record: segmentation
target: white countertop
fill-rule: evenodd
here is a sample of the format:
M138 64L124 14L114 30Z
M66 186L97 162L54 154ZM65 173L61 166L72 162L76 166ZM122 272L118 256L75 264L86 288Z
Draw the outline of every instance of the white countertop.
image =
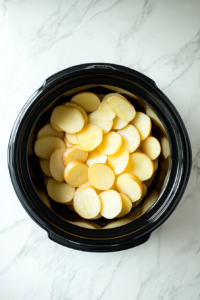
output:
M200 0L181 1L93 0L46 1L42 0L3 0L0 7L0 160L0 300L7 300L80 300L134 300L195 300L200 299L200 16ZM7 165L7 145L13 124L20 110L31 94L52 74L70 66L89 62L106 62L124 65L135 69L151 77L176 106L186 125L191 141L193 152L193 167L189 183L181 202L170 218L157 230L152 234L149 241L140 247L115 253L86 253L62 247L49 240L46 232L33 222L24 210L16 196L9 177Z

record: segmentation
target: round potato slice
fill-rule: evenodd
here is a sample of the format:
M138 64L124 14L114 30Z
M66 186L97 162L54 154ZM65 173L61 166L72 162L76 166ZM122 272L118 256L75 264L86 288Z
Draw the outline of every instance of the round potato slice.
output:
M58 137L62 139L63 139L64 135L63 132L58 131L54 129L51 125L52 124L46 124L46 125L42 127L39 131L37 135L37 138L41 138L39 137L46 135L51 136Z
M114 218L121 212L122 208L122 201L119 193L113 190L107 190L109 191L105 191L99 194L99 196L101 203L101 207L100 214L104 217L108 219L112 219Z
M142 211L143 215L148 209L149 211L149 208L153 206L153 205L156 201L158 199L159 193L157 190L153 190L146 198L144 201L144 203L142 205Z
M52 120L51 122L51 126L57 131L64 131L59 127L58 127Z
M147 194L147 188L146 184L142 183L143 187L143 192L141 198L139 200L132 203L132 208L136 207L138 204L139 206L139 204Z
M92 218L92 220L96 220L102 217L103 216L99 213L96 217Z
M162 153L164 158L167 159L170 154L170 148L169 141L166 137L162 137L161 140L162 149Z
M71 161L66 167L64 171L64 180L69 184L74 187L78 187L87 182L88 180L88 166L82 162L80 161Z
M111 109L108 105L107 102L107 100L110 96L115 95L117 94L115 93L110 93L112 94L108 94L103 98L101 103L100 104L98 109L100 113L104 115L105 119L109 120L113 120L115 118L116 114Z
M64 138L64 142L67 148L72 147L74 147L74 145L72 145L67 139L65 135Z
M93 150L102 142L103 133L101 128L97 126L89 124L86 124L83 129L77 134L77 138L80 146L82 150L88 151L92 151Z
M65 168L64 164L63 163L62 158L63 152L66 150L61 148L62 149L56 149L51 155L49 165L50 171L52 175L52 176L55 180L59 182L63 182L64 180L64 176L63 176Z
M97 110L95 111L89 115L88 122L90 124L92 124L98 126L102 129L103 133L104 134L108 133L111 129L113 124L113 122L112 120L108 120L104 117L103 113L100 113L99 110Z
M71 102L67 102L66 104L65 102L65 106L74 108L78 109L81 113L83 117L84 121L85 126L86 125L88 121L88 117L87 114L83 108L76 104Z
M148 190L151 185L155 176L155 171L152 176L147 180L144 181L144 184L147 186Z
M118 130L118 132L122 137L129 152L131 153L135 151L138 147L140 143L140 136L138 130L132 125L127 125L127 126L120 130Z
M107 99L107 103L111 110L115 112L115 113L118 117L126 122L129 122L135 118L136 112L134 106L124 97L120 95L113 95Z
M151 119L145 114L141 112L137 112L134 119L131 122L132 125L136 127L139 132L141 140L142 141L146 139L150 134L151 130Z
M126 173L119 176L116 182L117 190L118 192L126 194L132 201L133 202L134 202L140 199L142 195L143 191L143 186L141 180L136 176L130 173Z
M89 181L93 187L94 187L100 190L108 190L114 184L115 178L114 171L113 173L112 169L107 166L103 164L96 163L89 167Z
M96 149L94 150L88 154L88 157L86 163L88 166L92 166L95 163L100 163L105 164L107 160L107 156L101 153Z
M41 169L45 175L49 176L47 177L52 177L49 167L49 160L44 159L40 159L40 165Z
M117 175L123 172L127 165L129 160L129 152L126 147L122 144L118 151L114 154L113 155L109 155L108 158L109 166L111 166L111 167L116 175Z
M74 147L69 147L71 148L68 148L64 151L62 155L62 159L64 166L67 166L70 162L75 161L79 161L84 162L86 161L88 156L88 152L83 151Z
M100 212L101 207L101 203L99 198L96 192L93 188L89 187L85 187L85 188L78 190L75 192L74 201L74 208L77 213L82 217L86 219L91 219L97 217Z
M73 199L75 191L75 188L66 183L62 183L58 182L52 178L50 178L47 183L47 191L49 196L55 201L61 203L67 203L71 201Z
M77 190L78 190L82 189L86 187L90 187L94 189L98 195L101 191L102 193L102 191L92 186L90 182L88 180L86 183L77 188Z
M157 158L153 161L154 165L154 173L158 168L158 158Z
M71 100L71 102L75 103L79 105L87 112L92 112L98 109L99 105L100 105L100 101L96 94L95 94L91 92L83 92L76 94Z
M166 132L160 120L153 110L149 107L148 107L144 110L146 110L146 114L150 117L159 128L166 134Z
M127 122L126 122L118 117L119 116L116 116L113 121L113 124L112 128L116 130L118 130L123 128L129 123Z
M160 154L161 150L161 147L159 141L154 137L151 136L149 137L143 141L142 145L142 149L144 153L148 155L152 160L156 159Z
M49 159L51 155L56 149L65 148L65 146L64 142L60 138L51 136L43 136L36 140L34 147L35 154L41 158L45 159Z
M120 213L116 216L116 218L120 218L124 216L130 212L132 208L132 204L135 203L131 201L131 200L126 194L120 193L120 195L122 203L122 209Z
M118 133L114 132L110 132L105 135L104 135L102 143L97 147L98 151L101 153L108 155L113 155L120 147L122 143L122 138Z
M68 140L70 144L74 145L78 144L77 135L74 133L70 134L72 133L67 133L66 131L65 136L67 140Z
M51 115L50 120L51 124L55 124L56 125L64 131L68 132L69 133L76 133L80 131L83 127L84 125L84 121L83 117L81 113L78 109L64 106L62 105L63 106L59 106L55 107Z

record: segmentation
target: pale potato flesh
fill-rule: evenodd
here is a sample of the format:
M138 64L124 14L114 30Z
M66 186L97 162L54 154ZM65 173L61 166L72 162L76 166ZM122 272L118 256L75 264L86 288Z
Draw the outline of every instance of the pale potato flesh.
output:
M147 180L144 181L144 183L147 187L149 190L149 186L150 187L152 183L156 173L154 172L152 176Z
M64 180L70 185L74 187L78 187L88 181L88 166L82 162L80 161L71 161L66 167L64 171Z
M113 170L116 175L117 175L123 172L127 165L129 160L129 152L123 142L121 146L119 149L116 153L112 155L108 155L108 159L109 165Z
M70 144L74 145L78 144L77 135L74 133L67 133L66 131L65 136L67 140L68 140Z
M160 129L161 127L161 129L166 135L166 132L160 120L153 110L149 107L147 107L146 110L147 117L148 115Z
M166 137L162 137L161 139L162 153L164 158L167 159L170 154L170 148L169 141Z
M115 179L114 171L113 173L112 169L107 166L103 164L96 163L89 167L89 181L93 187L94 187L100 190L109 190L114 183Z
M153 159L154 167L154 173L158 168L158 159L157 157L154 161Z
M133 202L134 202L140 199L142 195L143 191L143 186L141 180L136 176L130 173L125 173L127 174L123 174L118 177L116 182L117 190L118 192L126 194L132 201Z
M35 154L39 157L45 159L49 159L51 155L56 149L65 148L65 146L64 142L60 138L51 136L43 136L36 140L34 147Z
M37 138L39 138L44 135L52 136L56 137L60 137L58 138L63 139L64 135L63 132L55 130L51 125L52 124L47 124L44 126L38 131Z
M51 122L51 126L57 131L62 131L63 133L63 130L52 121Z
M67 166L70 162L75 161L79 161L84 162L86 161L88 156L88 152L84 151L81 150L74 147L69 147L71 148L67 148L63 153L62 158L64 166Z
M52 178L51 177L48 181L47 186L47 191L49 196L55 201L61 203L65 203L69 202L73 199L75 191L75 188L66 183L61 183Z
M143 141L142 145L142 149L144 153L148 155L152 160L154 160L159 156L161 151L161 147L159 141L154 137L151 136L149 137Z
M154 169L154 164L150 158L145 154L143 153L134 153L130 155L130 156L128 164L124 172L128 172L133 174L135 175L142 181L148 180L153 175Z
M132 203L132 206L133 208L137 206L144 198L147 194L147 190L148 192L146 184L142 183L143 187L143 192L141 198L137 201Z
M110 132L103 136L103 139L101 143L97 148L100 153L107 155L112 155L117 152L117 151L120 147L122 143L122 138L118 133L114 132Z
M123 140L124 141L127 148L130 153L134 152L138 147L140 143L140 136L138 130L132 125L127 125L127 126L120 130L118 130L118 133L122 136Z
M63 182L64 180L64 173L65 167L63 163L62 158L63 152L66 150L61 148L62 149L56 149L51 155L49 165L50 171L52 175L52 176L55 180L59 182Z
M105 119L109 121L114 119L116 115L114 112L114 111L111 110L107 103L107 99L112 95L115 95L115 93L111 93L113 94L109 94L107 95L103 98L101 103L100 104L98 109L100 113L102 113L104 115Z
M76 189L78 190L82 189L86 187L90 187L94 189L98 195L101 191L102 193L102 191L92 186L90 182L88 181Z
M105 164L107 160L107 156L101 153L96 149L91 152L89 152L88 157L86 163L88 166L92 166L95 163L100 163Z
M64 142L67 148L72 147L74 147L74 145L72 145L67 139L65 135L64 138Z
M104 218L111 219L115 218L121 211L122 209L122 202L120 194L116 191L112 190L108 190L99 194L99 196L101 203L101 208L100 213Z
M112 120L108 120L104 117L103 113L100 113L99 110L97 110L93 112L89 115L88 122L90 124L92 124L98 126L102 129L103 133L104 134L108 133L111 129L113 124L113 122Z
M102 129L99 127L94 125L88 124L86 125L85 125L83 129L77 134L77 138L80 146L82 150L88 151L92 151L93 150L102 142L103 134Z
M98 109L99 105L100 105L100 101L96 94L95 94L91 92L83 92L76 94L71 100L71 102L75 103L79 105L87 112L92 112Z
M120 193L120 195L122 203L122 209L120 213L116 216L116 218L120 218L124 216L130 212L132 208L132 203L133 203L132 201L126 194Z
M47 177L52 177L49 167L49 160L44 159L40 159L40 165L41 169L45 175L49 176Z
M145 114L141 112L137 112L134 119L131 122L132 125L137 128L138 131L140 135L141 141L145 140L150 134L151 130L151 119Z
M81 113L83 117L84 121L84 124L87 124L88 120L88 118L87 114L83 108L76 104L71 102L69 102L65 103L65 106L70 107L72 107L78 109Z
M129 122L134 119L136 112L134 106L125 98L120 95L115 95L113 96L112 96L107 99L107 103L111 110L115 112L115 113L118 117L126 122Z
M113 124L112 129L118 130L123 128L129 123L121 119L117 116L116 116L113 121Z

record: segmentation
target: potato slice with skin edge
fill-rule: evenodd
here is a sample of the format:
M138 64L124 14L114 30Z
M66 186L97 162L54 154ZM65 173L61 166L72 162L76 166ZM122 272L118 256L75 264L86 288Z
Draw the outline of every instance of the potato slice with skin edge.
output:
M141 112L137 112L134 119L129 123L133 125L133 126L137 128L138 132L139 132L141 141L145 140L150 134L151 130L151 119L145 114Z
M76 108L72 108L65 106L61 105L63 106L59 106L55 107L51 115L50 120L51 124L54 124L63 130L69 133L76 133L80 131L83 128L84 124L84 120L82 115L80 111Z
M62 149L56 149L51 155L49 163L50 173L51 171L52 176L55 180L59 182L63 182L64 180L64 176L63 176L65 168L65 167L63 163L62 158L63 152L66 150L61 148Z
M118 117L126 122L129 122L135 118L136 112L134 106L124 97L120 95L116 95L108 98L107 101L108 106L113 110Z
M66 138L70 144L74 145L78 144L77 136L74 132L73 134L69 133L66 132L65 135Z
M127 165L129 160L129 153L127 149L124 145L124 143L122 143L122 144L118 151L113 155L108 155L108 159L109 165L113 170L116 175L117 175L123 172Z
M97 147L97 150L101 153L105 154L106 155L112 155L117 152L117 151L120 147L122 143L122 138L118 133L114 132L110 132L105 135L104 135L102 143Z
M120 130L118 130L118 133L122 136L123 140L124 141L127 148L130 153L134 152L138 147L140 144L140 136L138 130L132 125L127 125L127 126Z
M75 192L74 201L74 208L77 213L82 217L86 219L91 219L97 217L100 212L101 207L101 203L99 198L97 194L93 188L89 187L85 187L85 188L78 190Z
M117 191L112 190L108 190L99 194L99 196L101 203L101 207L100 214L104 217L108 219L112 219L114 218L121 212L122 208L122 201L120 195Z
M113 121L111 120L107 120L102 113L99 112L99 110L97 110L93 112L89 115L88 122L90 124L92 124L97 126L101 128L103 132L103 134L104 134L108 133L111 129L113 124Z
M143 152L149 156L152 160L154 160L159 156L161 151L161 147L159 141L154 137L151 136L147 138L143 141L142 148Z
M82 149L83 150L87 151L91 151L95 149L102 141L103 135L102 129L99 127L94 125L88 124L77 134L77 137L79 144Z
M132 208L132 203L133 203L129 197L125 194L121 193L119 193L121 197L122 205L122 209L120 213L116 216L116 218L120 218L124 216L130 212Z
M100 190L108 190L114 184L115 178L114 171L113 173L112 169L107 166L103 164L101 164L97 163L99 164L94 164L90 167L89 168L89 181L92 186Z
M157 190L153 190L152 192L151 190L151 193L147 195L146 199L145 199L143 204L142 205L142 211L143 215L146 211L148 211L150 207L152 207L154 203L155 203L159 196L159 192Z
M138 203L142 203L141 202L147 194L147 190L148 192L147 187L144 183L142 183L143 187L143 192L141 198L137 201L132 203L132 208L136 207L136 206L140 204Z
M88 166L92 166L95 163L100 163L105 164L107 160L107 156L101 153L96 149L91 152L89 152L88 157L86 163Z
M103 114L106 120L107 118L108 122L109 120L113 120L114 119L116 115L110 108L107 103L107 99L112 95L116 95L116 93L110 93L112 94L107 94L102 100L102 101L99 106L98 111L99 109L99 112Z
M66 183L62 182L64 183L57 182L55 179L51 178L48 180L47 187L47 191L49 196L56 202L61 203L65 203L69 202L73 199L75 191L75 188Z
M82 92L77 94L71 99L72 104L73 103L75 103L82 107L86 112L92 112L98 109L99 105L100 105L100 101L96 94L95 94L91 92Z
M68 148L63 152L62 159L64 166L67 166L70 162L75 161L79 161L84 162L86 161L88 156L88 152L83 151L74 147L69 147L71 148Z
M70 185L74 187L78 187L88 181L88 166L82 162L80 161L71 161L66 167L64 171L64 180Z
M167 159L170 154L170 148L169 141L166 137L162 137L161 139L162 153L164 158Z
M40 159L40 166L43 173L49 177L52 177L49 167L49 160L44 159Z
M41 137L37 140L36 141L34 147L35 154L39 157L45 159L49 159L53 151L57 149L64 148L65 148L65 146L64 142L60 138L51 136L44 136L46 137Z
M45 125L38 131L37 138L39 138L44 135L52 136L56 137L60 137L58 138L62 139L64 138L64 136L63 132L58 131L54 129L51 125L52 124L47 124Z
M143 186L141 180L136 176L130 173L126 173L119 176L116 182L117 190L118 192L126 194L132 201L133 202L134 202L140 199L142 195L143 191Z
M118 117L119 116L116 116L113 121L113 124L112 129L118 130L123 128L129 123L127 122L126 122Z
M76 104L71 102L68 102L64 104L65 106L70 107L77 108L81 113L83 117L85 125L86 125L88 121L88 117L87 114L83 108Z

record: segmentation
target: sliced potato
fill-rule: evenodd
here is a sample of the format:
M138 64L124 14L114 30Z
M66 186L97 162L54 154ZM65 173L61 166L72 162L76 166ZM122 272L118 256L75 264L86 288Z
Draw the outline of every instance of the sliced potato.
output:
M118 133L114 132L110 132L103 136L103 139L101 143L97 148L99 152L108 155L112 155L117 152L117 151L120 147L122 143L122 138Z
M144 181L150 178L151 178L152 175L154 171L154 164L150 158L146 154L142 153L134 153L130 155L130 158L127 166L124 172L126 172L131 173L135 175L142 181Z
M153 110L149 107L146 108L146 113L154 122L166 135L166 132L160 120Z
M122 136L123 140L124 141L127 148L130 153L134 152L138 147L140 144L140 136L138 130L132 125L127 125L127 126L120 130L118 130L118 133Z
M115 176L111 168L103 164L96 163L89 167L89 181L93 187L94 187L100 190L108 190L114 184Z
M104 117L103 113L100 113L99 110L97 110L95 111L89 115L88 122L90 124L92 124L98 126L102 129L103 133L104 134L108 133L111 129L113 124L113 122L112 120L108 120Z
M101 191L102 193L102 191L92 186L90 182L88 180L86 183L77 188L77 190L78 190L82 189L86 187L90 187L94 189L98 195Z
M62 158L63 152L66 150L61 148L62 149L56 149L51 155L49 165L50 171L52 175L52 176L55 180L59 182L63 182L64 180L64 173L65 167L63 163Z
M96 94L95 94L91 92L83 92L76 94L71 100L71 102L75 103L79 105L87 112L92 112L98 109L99 105L100 105L100 101Z
M70 144L74 145L78 144L77 135L74 133L67 133L66 131L65 136L66 138Z
M44 183L47 188L47 182L48 184L49 177L47 177L44 179Z
M84 120L82 115L80 111L76 108L67 107L62 105L63 106L59 106L55 107L51 115L50 120L51 124L55 124L64 131L68 132L69 133L76 133L80 131L83 128L84 124Z
M65 148L65 146L64 142L60 138L51 136L43 136L36 140L34 147L35 154L41 158L45 159L49 159L53 151L57 149L64 148Z
M143 141L142 146L142 148L143 152L149 156L152 160L154 160L159 156L161 151L161 147L159 142L155 137L151 136L147 138Z
M52 178L51 177L48 181L47 186L47 191L49 196L55 201L61 203L65 203L69 202L73 199L75 191L75 188L66 183L61 183Z
M103 134L102 129L99 127L94 125L88 124L86 125L85 125L83 129L77 134L77 138L80 146L82 150L88 151L92 151L93 150L102 142Z
M101 207L101 203L99 198L96 192L93 188L89 187L85 187L85 188L78 190L75 192L74 201L74 208L77 213L82 217L86 219L91 219L97 217L100 212Z
M54 129L51 125L52 124L47 124L44 126L38 131L37 138L39 138L44 135L52 136L61 138L62 140L64 136L63 132L58 131Z
M166 137L162 137L161 139L162 153L164 158L167 159L170 154L170 148L169 141Z
M101 203L101 207L100 214L104 217L108 219L112 219L114 218L121 212L122 208L122 201L119 193L113 190L108 190L99 194L99 196Z
M74 145L72 145L67 139L65 135L64 138L64 142L67 148L72 147L74 147Z
M80 111L82 115L84 120L84 124L86 125L88 121L88 117L87 114L83 108L76 104L71 102L69 102L65 103L65 106L70 107L72 107L78 109Z
M66 167L64 171L64 180L70 185L74 187L78 187L88 181L88 166L82 162L80 161L71 161Z
M98 111L99 109L99 112L103 114L106 120L107 118L108 122L109 120L113 120L115 118L116 114L115 115L114 111L111 110L107 103L107 99L112 95L114 95L117 93L113 93L106 95L102 100L102 101L99 106Z
M124 216L130 212L132 208L132 204L134 204L134 202L132 202L132 201L126 194L120 193L120 195L122 203L122 209L120 213L116 216L116 218L120 218Z
M148 209L149 211L150 206L151 208L152 206L156 201L158 199L159 193L157 190L154 190L150 193L149 193L144 201L144 203L142 205L142 211L143 215Z
M119 149L116 153L112 155L108 155L108 159L109 165L113 170L116 175L117 175L123 172L127 165L129 160L129 152L123 143Z
M100 100L101 101L105 96L105 94L97 94L97 95Z
M158 168L158 159L157 157L154 161L153 159L154 167L154 173Z
M136 127L139 132L141 140L142 141L146 139L150 134L151 130L151 119L145 114L141 112L137 112L134 119L131 122L131 124L135 127Z
M110 97L108 97L107 102L108 106L113 110L118 117L126 122L129 122L134 119L136 112L134 107L126 98L119 94L117 95L113 95Z
M116 130L118 130L123 128L129 123L127 122L126 122L118 117L119 116L116 116L113 121L113 124L112 128Z
M51 122L51 126L57 131L62 131L63 133L63 130L52 121Z
M146 184L142 183L143 187L143 192L141 198L137 201L132 203L132 208L136 207L144 198L147 194L147 190L148 192Z
M88 166L92 166L95 163L100 163L105 164L107 160L107 156L101 153L96 149L94 150L88 154L88 157L86 163Z
M92 220L96 220L102 217L103 216L99 213L96 217L92 218Z
M140 199L142 195L143 191L143 186L141 180L136 176L130 173L126 173L121 175L117 178L116 184L118 192L126 194L132 201L133 202L134 202Z
M144 181L144 184L147 186L148 190L151 185L155 176L155 171L152 176L147 180Z
M70 162L75 161L79 161L84 162L86 161L88 156L88 152L84 151L81 150L74 147L69 147L71 148L67 148L63 153L62 158L64 166L67 166Z
M49 160L44 159L40 159L40 165L41 169L45 175L49 176L47 177L52 177L49 167Z

